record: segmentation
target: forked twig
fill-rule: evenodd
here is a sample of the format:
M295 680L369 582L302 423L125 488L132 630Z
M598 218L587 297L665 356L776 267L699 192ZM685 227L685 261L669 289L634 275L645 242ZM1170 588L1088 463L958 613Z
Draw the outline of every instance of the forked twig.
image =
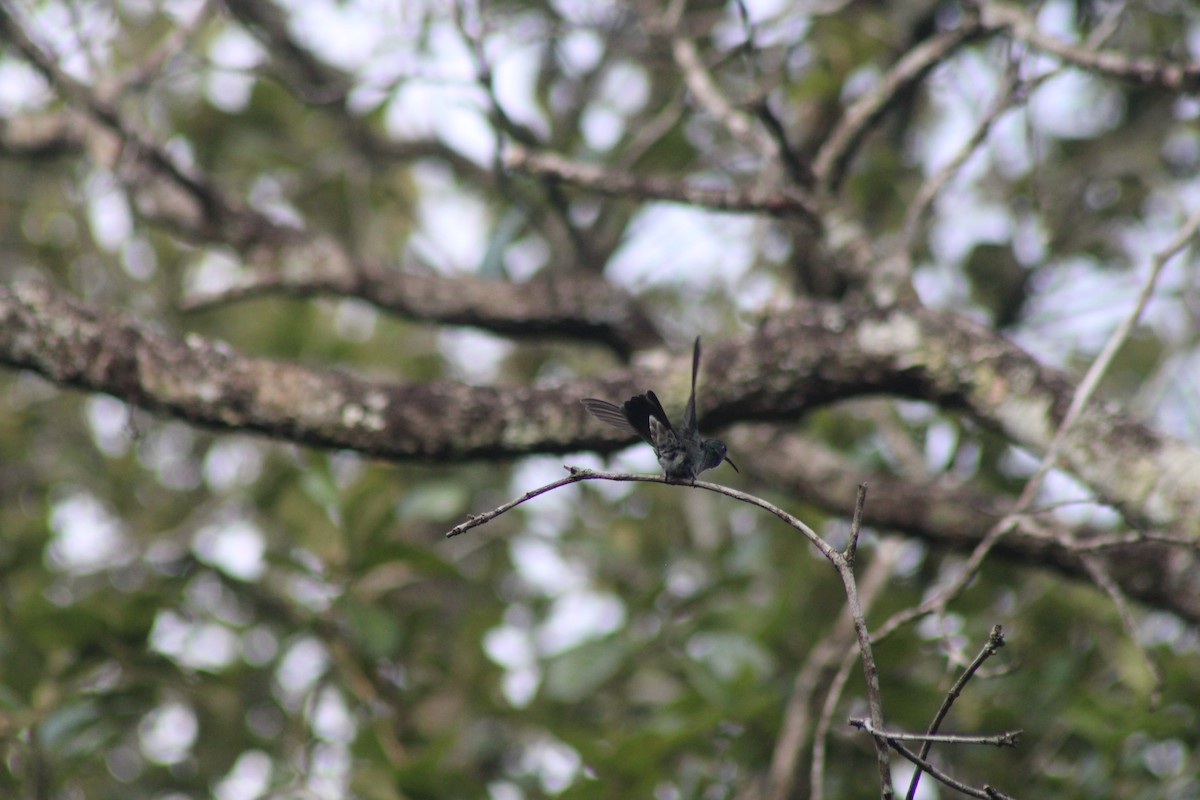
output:
M1000 747L1016 747L1023 730L1011 731L991 736L973 736L938 734L928 734L875 730L867 719L860 718L852 718L847 721L852 727L856 727L874 735L882 736L889 740L902 741L919 741L929 743L967 744L990 745Z
M937 732L953 704L957 699L966 685L983 663L998 651L1005 643L1002 627L998 624L992 627L988 640L977 656L967 667L948 692L924 736L918 756L922 759L927 757L933 742L958 740L963 737L938 737ZM923 769L919 764L912 777L906 799L913 800ZM1005 735L1012 736L1012 741L1007 743L1011 746L1015 746L1017 733Z
M934 766L900 743L900 737L890 732L875 728L866 720L852 720L852 723L862 723L856 726L862 728L877 738L886 740L887 744L899 754L914 764L921 770L945 785L969 796L989 800L1011 800L1009 796L986 784L981 788L976 788L961 782ZM1015 736L1015 733L1001 736Z

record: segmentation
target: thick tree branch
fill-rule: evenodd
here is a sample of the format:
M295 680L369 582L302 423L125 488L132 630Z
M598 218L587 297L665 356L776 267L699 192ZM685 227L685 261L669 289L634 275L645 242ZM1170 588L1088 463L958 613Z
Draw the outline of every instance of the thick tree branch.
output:
M39 47L4 7L0 5L0 29L8 32L22 52L74 106L86 112L89 122L79 125L79 142L72 137L71 117L54 127L41 126L37 135L11 125L12 135L0 139L25 153L35 150L52 156L67 147L131 154L142 167L136 175L123 175L143 214L190 240L229 242L253 254L253 259L276 268L254 276L228 291L185 301L185 306L196 307L270 293L300 295L329 294L355 296L414 319L473 326L512 336L560 336L604 343L624 359L637 349L661 344L660 334L629 296L600 281L574 277L560 279L541 277L522 285L486 281L468 277L450 278L350 267L351 256L338 243L280 228L257 212L224 195L208 177L177 163L164 149L142 136L114 105L61 70L51 54ZM243 12L267 14L256 21L275 33L285 29L277 13L272 17L268 5L243 1L234 5ZM289 52L301 52L293 42L271 40ZM301 59L306 76L318 62ZM428 152L413 144L410 156ZM398 148L393 155L409 152Z
M871 486L872 502L866 507L864 525L922 538L934 546L971 551L1013 504L1012 496L988 493L936 477L924 479L869 470L814 438L765 429L742 431L727 440L732 452L754 452L755 458L739 464L747 478L773 483L792 496L802 497L836 515L847 514L847 499L863 480ZM1044 523L1050 533L1034 533L1019 527L997 542L994 555L1016 562L1050 568L1076 579L1093 581L1084 556L1095 553L1115 582L1125 594L1153 607L1169 610L1192 622L1200 623L1200 540L1178 536L1176 541L1157 541L1136 533L1116 539L1090 529L1057 529L1049 518ZM1107 543L1107 547L1097 550L1096 543Z
M243 356L223 343L192 336L182 339L136 319L95 309L37 280L0 288L0 362L33 370L62 385L105 392L144 408L161 411L194 423L220 428L243 429L318 447L349 448L384 458L450 459L499 457L508 454L548 449L546 432L579 426L579 421L567 421L567 411L556 412L557 420L528 416L522 408L553 408L557 391L524 389L506 392L445 381L410 386L363 379L340 370L316 370L295 364Z
M610 376L532 388L471 387L447 381L411 386L370 381L344 373L245 357L195 336L183 341L126 317L100 312L40 282L23 282L0 290L0 362L32 369L62 384L111 393L130 402L205 424L255 430L310 445L351 448L390 459L435 458L445 460L508 457L529 453L618 448L629 440L590 423L573 400L583 396L618 397L670 384L686 372L674 363L661 370L635 369ZM996 333L954 315L917 308L879 309L812 303L766 320L754 334L712 345L703 389L708 429L737 421L797 419L809 410L844 398L880 393L926 400L949 410L959 410L1018 444L1040 453L1048 448L1075 390L1068 376L1046 367ZM1117 507L1136 525L1195 535L1200 526L1200 451L1103 407L1085 410L1063 441L1061 463L1094 489L1101 501Z
M636 351L662 344L661 335L631 296L597 277L577 272L561 276L540 275L520 284L465 275L420 274L351 262L338 243L326 238L299 238L267 249L255 257L257 269L227 288L186 297L181 305L185 310L196 311L256 297L281 295L299 297L324 295L360 298L382 309L416 320L475 327L516 338L557 337L605 344L624 359Z
M59 115L19 116L0 120L0 155L11 158L28 160L34 163L49 159L78 156L84 149L85 141L66 114Z

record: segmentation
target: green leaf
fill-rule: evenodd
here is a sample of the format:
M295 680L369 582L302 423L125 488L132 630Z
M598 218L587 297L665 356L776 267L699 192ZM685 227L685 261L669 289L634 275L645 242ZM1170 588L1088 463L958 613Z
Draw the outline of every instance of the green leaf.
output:
M353 635L367 655L375 659L389 658L395 655L403 639L404 633L400 620L393 614L373 604L361 602L352 597L344 597L338 604Z
M572 649L553 659L547 666L544 684L544 690L547 696L556 700L569 703L578 701L593 693L620 671L625 664L629 654L627 641L616 637L610 637L603 640L589 642Z

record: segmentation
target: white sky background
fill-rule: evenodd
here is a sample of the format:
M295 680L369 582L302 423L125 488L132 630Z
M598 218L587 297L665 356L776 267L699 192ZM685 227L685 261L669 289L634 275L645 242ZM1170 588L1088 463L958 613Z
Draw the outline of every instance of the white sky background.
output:
M363 111L384 105L389 132L398 138L437 136L480 164L489 164L496 144L466 45L441 0L284 0L295 35L325 58L361 78L352 106ZM980 242L1014 242L1015 251L1033 265L1040 259L1046 234L989 199L977 182L991 162L1013 177L1032 170L1038 137L1087 138L1121 122L1120 96L1086 74L1069 71L1037 90L1028 105L1005 116L988 143L937 199L930 234L937 263L921 265L917 289L934 306L962 307L968 289L958 273L959 262ZM1140 221L1124 233L1131 269L1108 270L1082 259L1053 266L1032 306L1035 323L1015 333L1019 343L1050 363L1063 365L1078 352L1094 352L1131 307L1154 250L1175 233L1184 215L1200 201L1200 178L1188 176L1150 198ZM511 673L506 689L515 705L527 702L539 681L535 658L605 634L626 623L622 600L589 587L586 565L563 562L553 540L568 514L566 491L528 505L528 530L511 542L524 582L553 600L551 616L541 622L516 617L489 634L484 650ZM762 223L749 216L713 213L669 204L648 204L633 224L606 274L635 292L657 285L722 288L751 314L768 303L774 284L745 278L760 253ZM413 170L423 190L413 247L424 261L445 272L475 272L497 222L477 196L435 167ZM956 152L992 99L998 65L965 52L928 79L937 111L908 153L929 175ZM52 509L48 562L64 572L85 573L125 563L126 532L99 500L81 491L66 494ZM546 35L533 20L488 38L498 95L508 115L539 132L548 124L533 100L533 77ZM83 183L92 237L103 250L123 253L130 274L146 280L156 268L114 177L97 168ZM264 571L265 534L253 522L233 514L198 531L193 546L196 556L239 580L256 580ZM217 107L234 114L247 102L262 49L248 36L232 29L212 40L207 53L213 65L201 86ZM166 452L146 452L166 484L185 486L204 481L215 494L231 493L258 474L263 458L258 446L232 440L209 457L201 475L181 471ZM646 80L638 65L621 64L618 78L604 83L585 119L585 137L594 151L602 154L622 134L625 116L646 103ZM165 615L156 628L158 648L188 663L197 645L209 649L198 668L218 668L243 647L227 622L209 612L193 622ZM85 28L94 63L104 67L111 30L102 4L86 5L72 16L50 2L33 16L40 36L63 52L80 52L79 27ZM1193 283L1190 253L1169 266L1146 319L1171 342L1192 335L1190 311L1177 299ZM463 379L486 383L512 345L484 333L447 331L442 351ZM165 705L140 730L144 752L155 760L176 761L194 739L187 706ZM351 739L340 698L323 694L314 726L326 732L318 793L337 797L344 775L337 749ZM1176 434L1195 437L1194 389L1163 378L1148 387L1147 408L1161 411L1158 423ZM49 99L43 81L18 62L0 62L0 115L37 107ZM132 445L126 434L127 409L113 399L97 397L87 409L100 448L117 455ZM270 765L261 753L248 753L235 765L219 794L230 799L255 796L268 782ZM304 691L324 667L322 649L293 644L280 678L283 695ZM578 757L561 743L542 742L530 751L529 769L542 762L549 783L578 770ZM764 38L804 35L803 19L772 29L785 0L746 0ZM582 30L560 39L564 70L583 69L597 61L599 38ZM1053 0L1044 6L1039 23L1048 30L1074 40L1070 1ZM204 255L192 277L194 285L225 280L239 268L226 257ZM518 277L534 272L546 255L535 243L517 242L507 267ZM532 458L516 471L515 492L542 482L559 467ZM416 39L429 8L442 18L431 27L432 53L416 55L405 43ZM926 449L934 463L948 451L952 428L934 425ZM264 184L262 201L283 216L299 214ZM1170 146L1185 154L1200 150L1200 133L1175 139ZM197 13L197 1L164 3L183 21ZM601 4L561 1L557 6L594 17ZM89 60L79 56L65 62L74 75L90 80ZM1180 119L1196 119L1200 105L1181 101ZM127 14L149 7L149 0L121 0ZM737 42L741 29L731 18L721 34ZM645 447L625 456L650 469ZM1078 496L1081 488L1055 478L1065 496ZM855 84L859 92L879 76L864 71ZM1042 71L1053 62L1030 57L1026 69ZM1192 32L1192 57L1200 57L1200 32Z

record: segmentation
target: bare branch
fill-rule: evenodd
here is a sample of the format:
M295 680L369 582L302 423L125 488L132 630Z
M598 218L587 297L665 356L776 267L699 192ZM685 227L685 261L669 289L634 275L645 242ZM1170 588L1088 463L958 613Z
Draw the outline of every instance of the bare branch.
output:
M1008 796L986 785L979 790L955 779L923 759L901 744L899 738L870 724L869 720L857 720L862 724L857 725L878 738L882 738L903 757L914 764L921 770L945 785L971 797L981 798L985 800L1012 800ZM856 720L852 720L850 724L855 724Z
M827 762L826 755L828 736L836 709L857 659L857 647L847 647L838 669L830 683L813 736L813 749L811 759L810 782L810 800L823 800L825 767Z
M971 134L955 154L935 173L924 182L909 205L903 228L903 236L898 248L908 259L915 244L922 219L940 190L959 170L986 139L996 121L1009 110L1024 92L1019 93L1015 75L1010 73L986 112ZM906 275L912 271L910 267L905 270Z
M848 514L847 498L853 496L859 481L870 484L873 501L864 510L864 525L922 538L936 546L971 551L1013 504L1011 496L962 485L944 475L924 477L915 469L864 472L862 465L814 437L767 426L742 426L726 440L734 452L755 452L756 458L739 465L747 479L772 485L793 496L802 497L836 515ZM1038 531L1027 531L1023 524L995 544L996 555L1021 563L1043 565L1075 579L1089 580L1090 576L1079 555L1085 552L1099 552L1104 565L1125 594L1144 603L1172 611L1193 622L1200 622L1200 597L1188 577L1200 573L1200 538L1180 532L1144 531L1109 533L1090 529L1068 528L1052 519L1038 517ZM1048 509L1038 508L1029 512L1042 514Z
M1002 628L998 623L991 629L988 640L972 662L967 667L949 691L935 715L924 736L911 737L924 740L918 754L919 758L926 759L934 741L960 742L963 737L938 737L937 732L953 704L961 694L967 683L976 673L981 666L1005 644ZM918 765L911 779L906 800L914 799L923 769ZM1018 731L1012 734L1005 734L1012 740L999 743L1015 747ZM892 738L902 739L909 738L904 735L889 734Z
M84 150L85 140L69 116L65 114L39 116L22 116L0 120L0 154L10 157L36 161L78 155Z
M1010 58L1003 83L997 92L990 106L976 125L975 129L958 150L942 167L922 184L909 206L905 219L902 242L897 249L897 257L903 261L901 269L906 280L911 278L911 252L914 248L921 221L939 192L986 140L995 123L1013 106L1027 98L1039 86L1059 73L1056 69L1038 76L1022 84L1019 80L1016 62ZM1088 39L1089 51L1099 46L1115 29L1116 19L1115 14L1107 23L1096 30Z
M746 143L759 154L771 162L778 163L781 155L777 142L756 126L752 117L735 109L718 87L702 61L692 40L682 37L673 37L672 42L672 51L674 58L682 73L686 84L701 106L716 118L720 124L728 130L733 137Z
M215 10L213 0L202 0L200 8L195 11L191 20L179 26L172 31L140 61L125 69L116 79L116 84L119 88L117 93L144 86L161 73L165 65L174 57L185 49L214 14Z
M1156 531L1134 531L1129 533L1115 534L1101 534L1084 537L1074 536L1070 543L1070 550L1080 553L1133 546L1148 543L1160 543L1200 551L1200 539L1182 534Z
M850 566L853 567L857 552L858 543L866 500L868 484L864 482L859 484L853 513L849 540L842 554Z
M839 553L801 520L767 501L753 495L719 484L697 480L683 484L668 479L660 475L603 472L566 465L567 477L530 491L516 499L505 503L486 513L471 516L467 521L453 528L446 534L447 538L453 537L486 523L521 504L548 492L566 485L587 480L610 480L620 482L649 482L703 489L721 494L768 511L804 536L836 567L844 562Z
M1008 33L1032 47L1055 56L1079 68L1145 86L1161 87L1174 90L1193 91L1200 87L1200 64L1190 62L1179 64L1141 57L1133 57L1120 52L1095 50L1088 46L1075 45L1038 30L1035 20L1018 7L1004 3L984 2L980 4L982 26L988 30Z
M792 796L797 777L797 765L801 751L813 733L812 712L809 707L823 674L841 659L852 643L854 637L850 609L845 608L820 640L813 644L803 665L797 674L784 711L781 728L777 737L767 777L765 796L769 800L783 800ZM859 595L865 610L882 594L900 551L899 539L883 538L876 549L859 584Z
M416 320L474 327L505 335L524 338L558 337L605 344L625 360L636 351L661 345L661 334L631 296L598 278L582 272L539 275L524 283L490 280L469 275L422 274L351 262L338 243L325 238L296 239L259 255L259 269L249 273L228 288L190 295L180 303L184 311L199 311L256 297L271 296L310 297L320 295L359 298L387 311Z
M861 718L851 718L848 722L851 726L862 729L872 734L885 736L888 740L903 741L918 741L928 743L967 744L988 745L1000 747L1016 747L1020 736L1025 732L1021 730L1012 731L992 736L943 735L914 733L904 733L892 731L878 731L874 730L869 720Z
M1153 256L1150 270L1134 305L1130 312L1110 337L1090 367L1084 378L1071 394L1071 402L1053 434L1038 467L1026 483L1012 510L993 526L972 552L957 577L936 594L918 605L898 612L888 619L876 634L880 639L911 620L943 607L969 584L994 546L1015 528L1034 500L1044 478L1057 462L1060 452L1070 452L1072 464L1087 469L1077 456L1082 455L1089 459L1095 456L1094 445L1086 441L1084 410L1119 349L1128 338L1153 294L1159 276L1167 263L1185 247L1200 227L1200 209L1197 209L1168 243ZM1128 464L1123 474L1130 476ZM1133 524L1141 524L1136 517Z
M871 722L879 729L883 726L883 710L878 667L874 658L870 633L860 601L852 564L838 553L836 559L831 559L842 581L853 623L863 670ZM879 776L881 797L886 800L894 795L892 783L889 754L884 741L877 736L873 738L876 748L876 759ZM866 487L860 484L855 515L861 521L862 506L866 497Z
M321 59L294 37L288 28L286 13L267 0L225 0L226 7L269 51L277 63L268 68L268 77L280 83L300 101L319 109L341 127L346 142L369 161L407 162L427 158L446 163L462 181L476 187L495 184L495 174L436 138L395 141L377 133L367 121L351 112L344 101L354 80L342 70Z
M248 31L267 47L278 64L273 67L277 78L290 90L305 102L325 106L340 104L352 87L352 79L341 70L316 57L313 53L294 38L288 28L287 15L283 10L267 0L224 0L225 7L245 26Z
M1022 511L1031 504L1045 476L1056 464L1060 452L1066 445L1068 437L1120 349L1125 343L1140 319L1153 294L1160 275L1168 262L1184 248L1200 228L1200 209L1197 209L1164 248L1153 255L1150 270L1145 279L1136 301L1129 313L1106 342L1073 394L1071 403L1037 469L1026 484L1017 503L1017 512Z
M700 488L719 493L768 511L807 538L834 567L842 581L862 663L872 723L877 730L882 728L883 713L878 668L874 658L868 629L851 563L802 521L763 499L722 485L700 481L681 484L661 476L602 472L565 466L569 473L567 477L532 490L485 513L472 516L445 534L450 538L487 523L519 505L555 489L584 480L642 481ZM874 740L876 744L881 796L889 799L893 793L887 747L882 737L876 736ZM859 507L865 502L865 486L859 491ZM856 514L861 519L861 506Z
M206 235L214 236L218 230L223 241L242 245L274 230L276 226L262 215L226 196L204 176L179 162L166 149L142 135L136 126L124 118L116 107L101 97L90 87L76 80L61 69L52 54L34 40L16 17L7 3L0 3L0 30L65 99L87 114L118 137L125 151L157 175L175 186L193 202L204 222Z
M1081 559L1093 581L1109 598L1116 609L1123 628L1130 641L1140 654L1145 668L1151 679L1150 702L1152 707L1158 705L1165 679L1160 668L1148 650L1140 644L1137 627L1130 605L1121 588L1113 578L1106 566L1094 553L1081 553Z
M530 152L518 146L510 146L505 156L505 166L509 169L563 181L605 195L645 201L655 200L675 202L723 211L765 213L782 216L800 216L816 221L820 219L818 206L807 194L793 188L762 192L757 190L713 189L691 186L668 179L653 177L638 178L575 162L554 154Z
M820 187L825 191L833 191L840 183L847 163L865 134L903 93L904 88L917 82L954 51L981 33L983 29L974 15L966 14L958 28L937 34L905 53L877 85L852 104L821 147L814 161L813 169Z
M0 328L0 362L36 370L58 382L108 392L138 405L165 410L186 419L226 427L244 426L323 446L348 447L391 459L507 457L532 452L566 452L590 447L610 452L628 441L620 433L592 428L569 400L590 395L636 394L662 375L646 367L614 373L603 381L587 379L537 388L466 387L452 382L411 387L367 381L340 371L321 371L245 357L225 347L190 336L201 352L224 354L214 361L139 321L93 309L39 282L21 282L0 288L0 316L10 321ZM764 320L752 334L713 344L707 375L705 424L712 429L737 421L796 419L812 409L853 396L889 392L963 410L1022 446L1045 449L1074 388L1065 375L1044 367L1010 342L952 315L920 309L876 309L798 302L794 308ZM1188 533L1200 527L1199 451L1106 409L1091 409L1068 435L1063 457L1069 469L1094 488L1102 501L1119 506L1136 524ZM64 349L68 353L113 352L127 367L122 375L63 368ZM272 396L283 378L274 371L286 372L293 401L311 410L297 416L272 404L249 411L245 397ZM163 375L142 375L142 370L179 357L192 366L188 381L162 383ZM361 398L367 393L382 407L367 417L383 427L361 430ZM359 397L358 411L340 419L334 397L347 402ZM143 351L135 358L130 340Z

